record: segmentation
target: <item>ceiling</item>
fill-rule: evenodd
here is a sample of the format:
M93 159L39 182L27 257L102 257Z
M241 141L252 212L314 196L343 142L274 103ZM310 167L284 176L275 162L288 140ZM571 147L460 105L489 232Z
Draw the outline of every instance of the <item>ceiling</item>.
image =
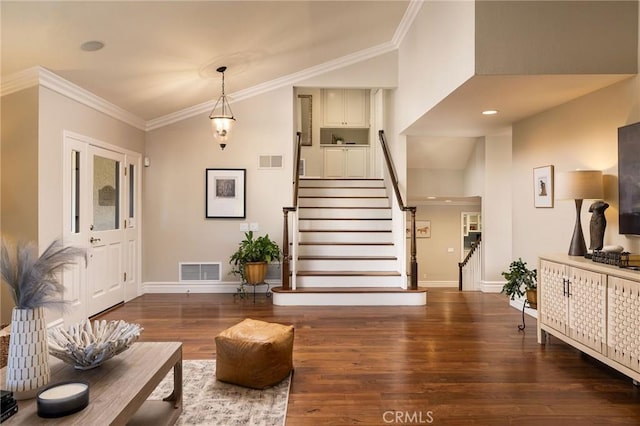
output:
M41 66L147 121L216 99L220 93L220 76L215 70L220 66L227 66L225 90L229 94L391 41L407 9L409 1L262 1L139 1L117 2L1 1L2 78L36 65ZM81 51L80 44L93 39L105 43L103 50L92 52Z
M228 67L225 82L228 95L329 62L366 49L391 43L410 18L410 1L395 0L355 1L140 1L117 2L69 1L4 1L0 2L1 14L1 78L35 66L42 66L148 122L216 99L220 93L220 76L214 69L223 65ZM474 76L407 129L410 168L464 169L477 137L502 132L515 122L629 76L559 75L555 76ZM81 51L81 44L92 39L105 43L104 49L92 52ZM479 113L486 108L499 109L499 115L484 116Z

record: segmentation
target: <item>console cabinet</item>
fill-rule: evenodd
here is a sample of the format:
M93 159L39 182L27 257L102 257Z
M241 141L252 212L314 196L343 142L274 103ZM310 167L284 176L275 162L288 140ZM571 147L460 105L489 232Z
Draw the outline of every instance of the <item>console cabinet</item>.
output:
M544 345L548 333L560 339L640 382L640 274L633 271L596 263L586 259L560 255L541 257L539 262L538 303L538 342Z

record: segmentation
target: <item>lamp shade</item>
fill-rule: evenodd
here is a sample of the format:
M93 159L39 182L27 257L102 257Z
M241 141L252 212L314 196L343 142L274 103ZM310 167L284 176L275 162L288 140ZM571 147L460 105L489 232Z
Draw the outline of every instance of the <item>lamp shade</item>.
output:
M559 200L568 199L576 200L591 199L601 199L603 196L603 187L602 172L593 170L578 170L558 173L556 177L555 192L555 198Z

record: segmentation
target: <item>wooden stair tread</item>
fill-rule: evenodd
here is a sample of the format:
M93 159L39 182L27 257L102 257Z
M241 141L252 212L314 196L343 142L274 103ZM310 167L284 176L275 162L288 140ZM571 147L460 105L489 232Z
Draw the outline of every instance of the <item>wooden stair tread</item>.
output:
M312 196L303 196L301 195L297 198L312 199L388 199L388 197L386 196L336 196L332 195Z
M343 229L300 229L297 231L302 233L311 232L317 232L321 233L332 232L357 233L391 233L391 230L377 230L373 229L369 230L365 229L366 230Z
M391 242L298 242L298 245L324 245L347 246L356 245L375 246L391 246L394 244ZM294 242L289 242L291 246Z
M298 256L298 260L397 260L397 257L393 256L352 256L344 255L346 256L324 255L314 255L310 256Z
M303 187L299 187L299 189L303 189L301 188L308 189L385 189L385 187L383 186L305 186Z
M400 276L400 273L396 271L297 271L296 274L298 276L318 276L322 277L325 276L372 276L370 277L379 276Z
M351 217L347 218L319 218L316 217L312 218L299 218L299 220L322 220L327 221L331 220L342 221L348 221L355 220L353 221L360 220L358 221L381 220L390 221L393 219L391 218L355 218Z
M314 206L316 207L310 206L299 206L296 208L301 209L386 209L390 210L392 208L388 206L380 206L376 207L366 206Z
M426 293L427 289L419 289L415 290L405 289L398 287L308 287L298 288L294 290L291 289L287 290L283 290L282 287L274 287L271 292L280 293Z

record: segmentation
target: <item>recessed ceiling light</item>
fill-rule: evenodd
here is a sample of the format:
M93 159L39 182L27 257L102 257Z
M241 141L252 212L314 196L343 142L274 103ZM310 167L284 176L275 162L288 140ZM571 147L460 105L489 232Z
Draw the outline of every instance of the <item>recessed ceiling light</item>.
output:
M493 109L483 110L482 113L484 115L494 115L498 114L498 110Z
M428 196L427 199L432 200L436 199L436 197L434 196Z
M93 41L88 41L81 44L81 50L85 51L90 52L96 51L102 49L105 45L103 42L95 40L91 40Z

